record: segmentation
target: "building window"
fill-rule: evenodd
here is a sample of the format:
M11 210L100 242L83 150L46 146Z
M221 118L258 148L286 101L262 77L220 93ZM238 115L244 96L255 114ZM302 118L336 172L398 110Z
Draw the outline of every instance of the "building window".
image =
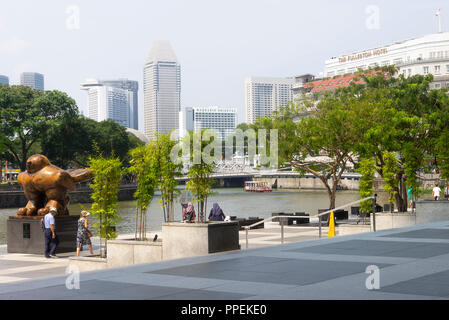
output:
M439 83L435 83L435 89L440 89L441 88L441 84Z
M412 72L412 70L410 69L408 69L408 76L411 76Z
M440 72L440 65L436 65L435 67L434 65L434 70L435 74L439 74Z
M424 65L423 70L424 75L428 74L429 72L429 67L427 66L425 66Z
M449 65L446 65L446 73L449 73Z

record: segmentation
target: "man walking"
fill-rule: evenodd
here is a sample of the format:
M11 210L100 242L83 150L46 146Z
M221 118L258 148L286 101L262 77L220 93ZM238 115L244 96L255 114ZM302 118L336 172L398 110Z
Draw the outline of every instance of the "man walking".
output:
M51 208L49 212L49 213L44 216L44 226L45 248L45 257L48 258L58 258L55 254L56 249L58 244L59 244L59 241L58 237L55 232L55 220L54 216L57 214L57 210L55 208ZM50 243L51 245L51 250L50 247Z

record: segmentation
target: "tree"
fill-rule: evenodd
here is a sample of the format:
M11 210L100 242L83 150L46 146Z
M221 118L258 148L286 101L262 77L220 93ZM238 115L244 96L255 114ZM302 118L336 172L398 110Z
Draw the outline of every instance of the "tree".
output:
M170 139L170 134L155 134L155 138L149 143L148 147L151 161L155 167L154 171L156 174L157 180L157 184L161 192L161 200L164 216L164 222L173 221L174 215L174 198L177 192L176 188L178 181L174 178L181 176L182 163L177 164L171 161L170 155L172 150L176 145L176 141Z
M308 172L320 179L328 192L330 209L335 208L337 187L345 170L350 162L354 162L353 155L358 137L360 135L354 122L354 113L351 108L354 99L346 100L340 95L344 92L338 91L331 95L325 95L319 102L312 98L301 105L289 104L270 116L258 120L256 124L257 128L278 129L279 135L278 139L279 157L279 163L284 166L287 164L301 171ZM309 111L309 116L302 119L305 109Z
M57 122L67 116L72 116L77 113L77 107L75 101L64 93L55 90L43 92L39 90L34 90L25 86L0 86L0 133L5 136L5 146L10 154L14 157L21 170L26 170L26 161L29 155L31 147L41 138L43 134Z
M214 141L203 141L204 133L204 129L195 133L191 132L186 137L186 139L190 149L190 160L191 164L187 175L189 179L186 184L186 189L192 192L194 199L198 204L199 222L205 222L205 213L207 209L207 201L208 197L211 193L213 182L211 175L215 167L215 163L209 163L205 161L205 156L204 152L208 144ZM193 160L198 159L197 162Z
M429 85L433 78L432 75L424 76L417 75L412 77L406 78L401 75L397 77L390 76L396 71L393 67L387 74L377 74L364 78L366 83L346 88L347 93L356 96L359 102L356 106L358 115L359 130L364 133L358 148L358 152L362 158L374 157L376 162L376 170L386 183L386 188L395 201L399 211L407 211L407 185L415 190L415 195L419 188L418 172L423 167L425 156L431 154L440 155L444 158L444 151L438 142L444 140L445 133L449 130L448 121L443 120L448 110L448 98L444 90L429 90Z
M128 172L136 176L137 184L136 191L134 195L137 203L136 220L135 238L143 241L146 237L146 211L153 198L155 189L157 185L157 174L155 171L155 167L152 161L152 154L149 146L141 146L130 150L131 159L130 162L131 166L128 168Z
M117 212L118 194L119 190L118 186L122 177L121 161L117 158L106 158L102 156L89 159L89 168L92 172L94 177L90 186L93 190L91 197L93 201L92 208L91 208L93 216L99 220L93 224L98 231L99 239L105 239L105 255L107 251L107 240L117 238L117 233L113 228L120 219L120 217Z
M86 167L89 157L94 151L94 145L97 145L102 151L105 156L118 156L125 166L129 164L129 150L143 144L141 141L126 132L126 128L110 120L98 122L80 115L76 115L72 117L66 117L45 132L42 138L42 150L52 162L63 168L72 167Z

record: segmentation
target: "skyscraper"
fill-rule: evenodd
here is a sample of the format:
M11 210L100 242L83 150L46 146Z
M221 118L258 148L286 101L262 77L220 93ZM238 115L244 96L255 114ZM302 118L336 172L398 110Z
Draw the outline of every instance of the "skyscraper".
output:
M9 78L7 76L1 75L0 76L0 85L5 84L9 84Z
M134 128L132 129L138 130L138 81L131 80L125 79L119 79L115 80L100 80L100 82L106 86L109 86L124 89L132 92L133 99L129 101L129 128Z
M179 125L180 98L181 84L180 74L181 67L168 41L155 41L150 51L144 66L144 129L145 135L152 139L154 132L161 133L167 133L174 129L178 129Z
M293 97L292 92L292 88L295 83L295 78L271 78L249 77L245 79L245 94L246 116L246 123L250 124L255 123L257 118L266 116L279 109L280 106L286 106L289 101L292 101Z
M135 94L132 90L124 89L118 87L106 85L101 81L93 79L90 79L80 84L81 89L88 91L88 117L94 120L99 121L110 119L125 127L130 128L133 122L132 117L133 119L132 107L134 104L134 98Z
M44 75L39 73L31 72L22 72L20 76L20 84L22 85L32 87L30 88L40 90L44 91Z

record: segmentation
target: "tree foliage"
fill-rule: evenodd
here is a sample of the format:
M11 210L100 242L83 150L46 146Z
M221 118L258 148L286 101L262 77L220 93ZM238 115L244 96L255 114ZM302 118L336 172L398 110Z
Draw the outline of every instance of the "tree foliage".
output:
M4 145L19 166L21 170L25 170L26 162L32 147L45 133L59 121L65 117L69 117L75 115L78 111L75 101L62 92L56 91L46 91L34 90L25 86L0 86L0 136L4 137Z
M99 220L93 224L96 229L97 229L99 237L105 239L107 245L107 240L117 238L117 233L113 228L121 219L117 212L118 193L119 189L118 187L123 175L121 161L117 158L106 158L102 156L89 159L89 168L93 174L93 180L90 186L93 190L91 197L93 201L92 208L91 208L93 216Z

